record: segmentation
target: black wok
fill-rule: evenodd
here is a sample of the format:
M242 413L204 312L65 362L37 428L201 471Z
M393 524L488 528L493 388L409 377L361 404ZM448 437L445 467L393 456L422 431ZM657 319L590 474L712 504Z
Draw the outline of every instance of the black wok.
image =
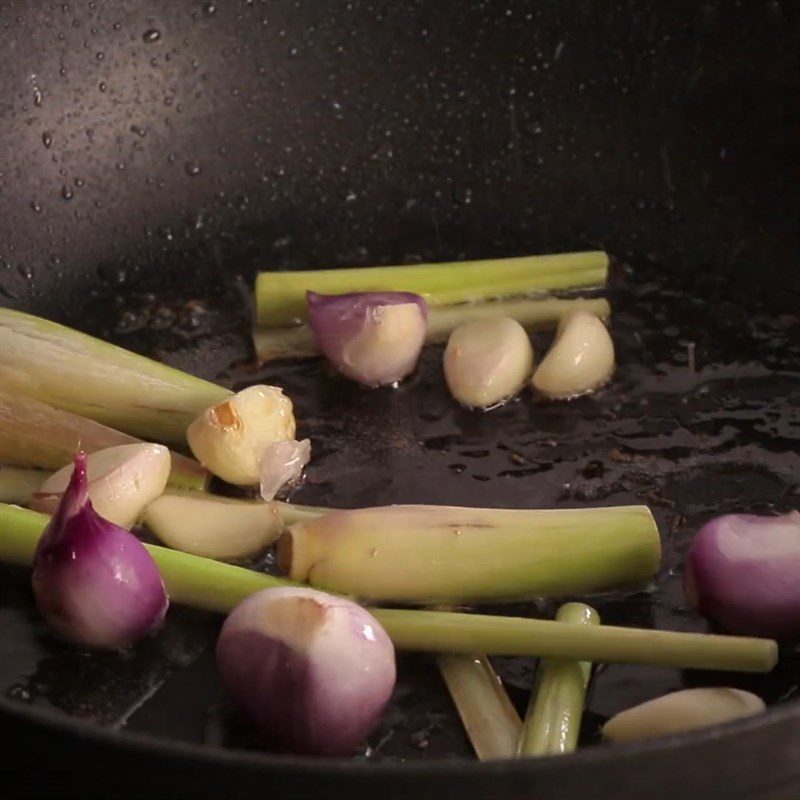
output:
M398 501L530 506L646 502L655 510L665 542L665 569L642 592L592 597L606 622L705 631L706 623L683 608L680 561L693 530L718 510L787 510L800 502L800 270L797 266L797 141L788 110L796 100L797 5L786 2L406 2L109 1L1 2L0 13L0 302L70 324L213 379L237 385L263 378L284 385L295 400L302 431L313 439L316 459L297 501L349 506ZM319 795L606 798L791 798L800 796L800 717L797 648L786 647L779 669L767 676L717 675L609 665L596 674L577 755L516 763L475 764L436 671L428 659L404 655L396 697L366 751L354 761L319 761L264 754L224 699L209 652L219 620L177 608L159 637L124 655L87 655L50 640L34 612L24 570L0 570L0 784L5 798L51 792L83 797ZM442 388L438 349L428 349L417 376L397 392L361 392L312 361L254 369L248 335L248 291L257 268L418 262L577 249L603 245L616 256L610 295L620 366L614 384L596 398L554 408L526 397L488 416L456 410ZM681 737L613 749L597 741L601 721L625 706L677 687L716 682L751 688L771 705L767 715ZM524 706L535 666L528 660L496 660L515 703ZM551 601L508 612L551 614Z

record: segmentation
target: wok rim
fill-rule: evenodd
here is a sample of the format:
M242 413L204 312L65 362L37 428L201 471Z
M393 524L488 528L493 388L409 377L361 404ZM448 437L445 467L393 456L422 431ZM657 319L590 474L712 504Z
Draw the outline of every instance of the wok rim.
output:
M740 740L744 736L753 737L762 732L780 728L783 723L800 725L800 702L791 699L769 708L766 712L697 730L635 742L591 746L554 758L505 759L483 762L459 758L399 761L377 761L346 759L331 759L254 751L181 741L152 734L127 731L123 728L110 728L94 721L72 716L58 709L28 707L8 698L0 697L0 717L23 718L41 728L71 735L89 744L95 743L133 751L150 756L169 756L176 760L201 761L228 767L245 767L262 771L292 773L311 772L319 776L365 777L370 775L400 779L439 776L465 776L481 774L528 775L554 768L567 770L574 766L643 759L650 755L687 751L711 742Z

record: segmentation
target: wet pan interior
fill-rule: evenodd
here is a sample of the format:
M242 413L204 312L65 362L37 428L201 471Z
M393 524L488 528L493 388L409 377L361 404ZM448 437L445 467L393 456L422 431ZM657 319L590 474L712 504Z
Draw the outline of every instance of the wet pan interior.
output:
M41 14L10 14L1 33L18 53L40 53L38 72L20 55L0 86L10 99L2 120L23 145L9 158L0 199L2 303L39 312L236 388L264 379L283 386L294 400L301 435L311 438L315 457L296 501L346 507L408 501L530 508L646 502L656 514L665 546L662 570L650 586L590 598L606 623L706 631L707 623L685 608L681 588L681 556L698 525L719 511L781 511L800 506L800 273L796 264L796 196L785 175L793 153L782 111L791 86L792 14L781 4L747 4L734 13L721 2L667 12L645 2L566 21L560 4L510 3L510 15L475 4L365 5L352 24L312 3L278 4L268 13L248 3L175 9L146 2L66 12L43 3ZM443 384L440 347L427 348L417 374L396 391L366 391L332 374L318 360L254 368L248 333L250 281L257 267L412 262L573 249L602 244L616 254L610 293L619 366L613 383L596 396L564 404L547 404L528 395L486 415L455 407ZM0 682L4 723L34 749L44 733L15 716L30 709L96 722L149 751L134 735L205 746L212 762L224 749L258 750L252 731L229 707L216 677L210 652L219 619L174 608L162 634L130 653L93 655L63 647L49 638L33 609L25 572L0 571ZM463 767L471 752L434 665L427 657L402 655L397 691L380 727L357 759L384 775L400 761ZM597 669L581 735L590 761L612 751L598 744L598 727L611 713L674 688L722 682L759 692L768 703L796 709L800 658L790 646L770 676L726 675L606 664ZM495 663L520 711L525 707L536 666L534 660L497 658ZM290 780L281 760L235 763L243 774ZM558 599L502 608L504 613L551 616ZM21 754L16 786L37 776L30 748ZM164 763L188 768L189 751L164 750ZM59 93L79 90L72 117L56 104ZM62 42L61 66L45 52L45 36ZM74 729L65 753L80 742L109 747ZM28 76L36 72L44 89L37 105ZM739 751L727 738L715 757ZM194 58L207 73L203 82L191 71ZM428 789L456 786L431 776ZM538 355L547 347L547 335L535 336ZM511 768L490 775L521 780ZM345 787L340 765L329 771ZM138 101L123 87L138 86Z

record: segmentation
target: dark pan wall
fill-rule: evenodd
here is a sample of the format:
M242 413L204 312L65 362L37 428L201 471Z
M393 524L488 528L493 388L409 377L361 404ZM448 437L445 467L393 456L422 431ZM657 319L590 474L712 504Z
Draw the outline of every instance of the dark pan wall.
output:
M654 259L678 273L715 272L710 291L797 308L797 135L788 114L796 99L797 5L789 2L519 1L293 2L115 0L98 2L0 2L0 289L3 302L74 320L85 302L122 290L190 284L194 292L215 284L221 273L250 272L257 265L337 265L501 255L602 245L625 257Z

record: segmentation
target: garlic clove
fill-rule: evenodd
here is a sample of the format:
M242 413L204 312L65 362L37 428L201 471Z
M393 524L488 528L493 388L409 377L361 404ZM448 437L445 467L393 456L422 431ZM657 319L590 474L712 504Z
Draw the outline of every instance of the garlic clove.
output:
M508 399L518 392L530 375L533 367L534 357L532 346L525 330L517 321L506 317L492 317L467 323L456 328L450 336L444 355L444 369L446 381L451 393L456 400L466 406L484 408L496 405Z
M609 720L603 727L602 732L605 738L617 742L632 741L697 729L760 713L765 710L765 703L754 694L733 688L713 687L682 690L656 698L621 712Z
M192 422L187 431L187 439L194 456L213 474L232 484L250 486L259 484L261 473L261 459L268 445L276 441L295 439L295 422L292 403L279 387L256 385L239 392L231 398L206 410Z
M143 513L143 521L159 540L173 549L216 560L238 560L252 556L263 550L277 538L284 526L275 504L220 497L192 491L172 491L151 502Z
M88 495L96 512L102 517L121 527L129 529L134 525L145 506L163 493L170 473L171 459L169 450L162 445L149 443L116 446L97 451L87 456ZM69 464L49 477L31 498L31 508L37 511L53 514L72 476L73 466Z
M576 310L561 319L553 344L533 375L532 384L535 389L551 398L566 399L597 389L610 379L615 364L614 345L607 328L599 318L583 310Z

